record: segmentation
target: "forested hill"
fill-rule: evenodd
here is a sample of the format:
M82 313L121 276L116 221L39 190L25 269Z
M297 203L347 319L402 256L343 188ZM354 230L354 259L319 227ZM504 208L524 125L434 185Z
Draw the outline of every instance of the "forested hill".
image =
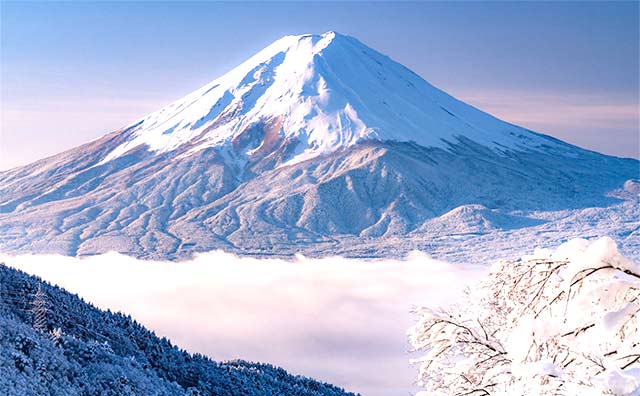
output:
M204 395L243 396L286 395L299 396L354 395L334 386L303 377L290 375L284 370L271 365L238 361L219 363L198 354L192 355L171 344L166 338L160 338L127 316L100 310L60 288L52 286L34 277L0 264L0 394L8 396L17 395L84 395L89 396L114 395Z

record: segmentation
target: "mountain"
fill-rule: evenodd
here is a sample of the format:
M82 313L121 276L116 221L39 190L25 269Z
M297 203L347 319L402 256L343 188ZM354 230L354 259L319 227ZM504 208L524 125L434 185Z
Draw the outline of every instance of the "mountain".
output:
M331 32L320 35L287 36L273 43L233 70L183 98L115 132L64 153L0 173L0 252L54 252L72 255L95 254L112 250L147 258L185 258L196 252L218 248L243 254L290 255L300 251L310 255L343 254L361 256L399 255L416 248L431 250L447 234L452 218L489 216L482 230L509 240L508 232L525 227L532 230L586 208L609 208L624 204L626 214L636 202L607 195L639 175L639 161L600 155L505 122L449 96L397 62L350 37ZM618 227L624 233L639 225L626 218ZM551 239L565 238L557 228ZM472 209L453 212L462 205Z
M99 310L61 289L43 282L38 279L0 264L0 389L3 395L77 395L106 396L142 395L191 396L199 395L252 396L283 395L296 396L356 396L339 388L304 377L290 375L285 370L270 365L243 361L215 362L201 355L192 355L171 344L166 338L160 338L131 319L122 315Z

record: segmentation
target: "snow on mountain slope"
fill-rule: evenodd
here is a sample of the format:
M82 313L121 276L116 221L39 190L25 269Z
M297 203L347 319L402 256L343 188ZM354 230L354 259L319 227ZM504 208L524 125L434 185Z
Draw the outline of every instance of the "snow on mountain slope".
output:
M414 232L427 233L435 235L462 235L485 234L497 230L510 230L536 226L544 223L544 220L521 216L505 214L497 211L491 210L482 205L462 205L448 212L441 216L428 221Z
M54 252L84 256L113 250L141 257L184 258L195 252L219 248L243 254L290 255L301 251L311 255L399 256L414 248L425 249L443 258L467 257L455 248L460 238L477 238L484 241L520 233L543 232L542 243L554 244L573 232L590 226L573 217L592 207L600 217L612 219L606 230L619 230L622 251L640 246L639 234L629 229L636 224L637 193L609 194L639 176L639 161L601 155L504 122L450 97L407 69L352 38L330 32L323 35L288 36L274 43L235 69L197 91L132 124L72 150L0 174L0 250L7 252Z
M290 144L292 152L287 163L297 162L348 147L366 139L412 141L424 146L444 147L446 141L453 141L460 135L495 149L535 148L551 142L539 136L499 120L459 101L434 87L408 69L352 38L331 32L320 35L287 36L275 42L233 70L198 90L129 126L133 133L129 140L115 148L98 164L103 164L140 145L146 145L157 153L168 152L186 144L191 145L190 151L201 150L206 147L222 147L234 144L248 134L255 125L270 120L277 124L271 138L281 142L263 140L242 153L251 156L270 144Z

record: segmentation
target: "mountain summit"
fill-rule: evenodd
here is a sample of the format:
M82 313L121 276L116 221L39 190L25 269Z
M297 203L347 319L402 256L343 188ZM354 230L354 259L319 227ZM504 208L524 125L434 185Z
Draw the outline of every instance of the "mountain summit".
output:
M104 164L143 144L157 154L188 147L188 153L211 147L226 148L243 160L269 157L276 153L278 163L290 164L351 147L365 140L413 141L423 146L443 147L463 136L494 149L535 148L550 141L499 120L459 101L434 87L411 71L353 38L332 32L321 35L287 36L275 42L233 70L196 91L129 126L127 139L107 155L99 164Z
M115 132L67 152L0 174L0 252L56 252L68 254L92 254L114 250L142 257L181 258L196 252L218 248L245 254L288 255L301 251L315 255L338 254L373 256L398 255L415 248L446 254L447 238L471 238L545 226L589 207L608 207L622 201L606 195L637 175L639 161L599 155L500 120L446 94L398 63L350 37L331 32L320 35L285 36L228 73L183 98ZM633 225L621 217L621 234ZM553 223L546 231L562 239Z

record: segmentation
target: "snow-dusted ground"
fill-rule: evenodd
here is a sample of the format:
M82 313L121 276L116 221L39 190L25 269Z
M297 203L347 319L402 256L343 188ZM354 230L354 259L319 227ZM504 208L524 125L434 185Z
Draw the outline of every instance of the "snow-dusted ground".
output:
M518 211L506 216L501 216L482 207L481 212L489 212L494 216L495 222L487 221L487 216L482 216L477 219L466 214L453 222L436 219L424 229L424 233L413 233L408 247L406 238L392 238L385 244L377 244L376 249L403 251L410 247L428 252L432 257L452 262L467 263L486 263L501 259L516 259L533 247L552 248L571 239L582 237L591 239L607 235L615 240L623 254L634 260L640 260L640 206L637 194L618 194L619 190L615 195L625 200L612 206L556 211L536 211L525 213ZM365 249L360 244L359 249Z
M40 252L87 256L113 250L144 258L186 259L195 252L221 249L239 254L265 256L290 256L298 252L317 257L336 254L359 257L399 257L417 248L436 257L458 262L495 258L496 249L520 250L532 240L541 246L553 246L575 235L609 235L619 242L624 252L637 257L639 243L637 181L626 181L638 175L638 162L576 150L577 158L562 157L559 152L539 153L531 152L511 153L507 158L471 142L452 146L452 151L422 147L405 143L378 142L359 145L347 151L290 166L262 171L244 180L214 153L205 152L182 159L134 154L103 168L82 169L110 146L97 143L98 150L84 148L43 162L54 166L40 176L30 176L31 166L0 175L0 251L9 253Z

